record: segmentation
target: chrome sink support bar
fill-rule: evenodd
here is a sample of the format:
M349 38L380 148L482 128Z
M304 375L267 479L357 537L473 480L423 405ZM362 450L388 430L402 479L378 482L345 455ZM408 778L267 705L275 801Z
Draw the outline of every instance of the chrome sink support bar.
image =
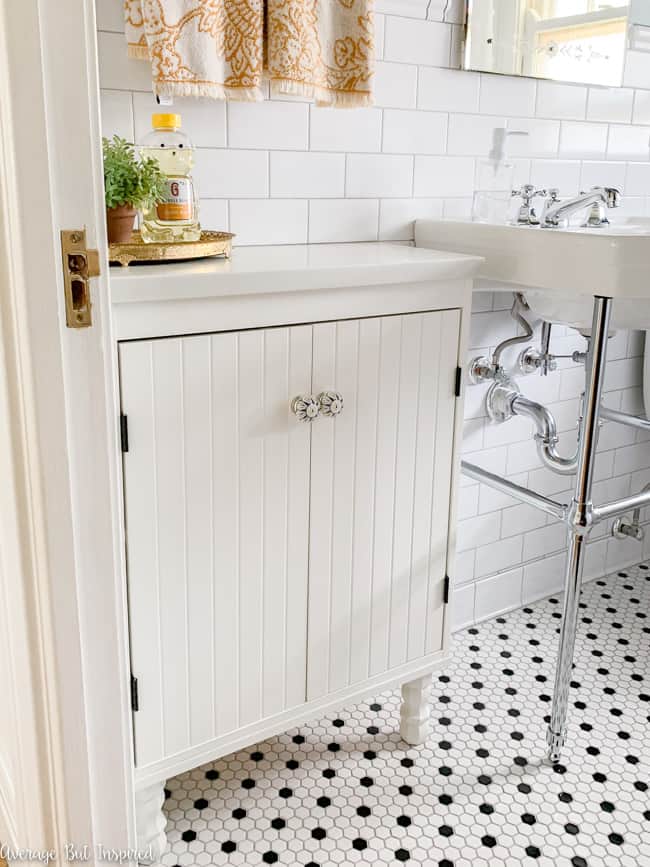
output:
M565 521L568 513L568 507L531 490L518 485L466 461L461 461L461 469L463 474L477 481L482 482L499 491L530 505L534 506L558 519Z
M593 511L594 523L609 519L623 514L631 510L639 510L650 504L650 486L646 486L641 492L627 497L620 500L607 503L599 507L594 507Z
M549 760L554 763L559 762L565 741L569 693L576 635L578 606L586 546L590 531L596 523L650 504L650 490L597 507L593 505L592 492L597 443L601 418L646 429L650 428L650 422L616 411L601 407L612 299L608 297L594 296L592 327L585 367L586 380L582 414L579 425L578 450L575 458L577 471L574 495L570 504L564 505L528 489L515 484L468 462L462 462L461 467L464 474L538 508L565 522L568 529L568 550L566 559L564 609L557 660L553 701L547 738ZM514 400L517 393L508 394L508 400ZM512 417L505 412L503 420Z
M606 420L644 430L650 430L650 420L639 417L616 410L605 407L601 407L601 418Z

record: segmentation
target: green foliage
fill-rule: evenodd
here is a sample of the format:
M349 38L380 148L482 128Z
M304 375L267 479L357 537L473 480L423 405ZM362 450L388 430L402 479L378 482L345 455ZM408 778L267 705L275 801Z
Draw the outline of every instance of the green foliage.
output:
M165 178L156 160L150 157L137 156L133 145L116 135L112 139L102 138L106 208L110 209L122 205L129 205L140 210L145 210L163 199L165 187Z

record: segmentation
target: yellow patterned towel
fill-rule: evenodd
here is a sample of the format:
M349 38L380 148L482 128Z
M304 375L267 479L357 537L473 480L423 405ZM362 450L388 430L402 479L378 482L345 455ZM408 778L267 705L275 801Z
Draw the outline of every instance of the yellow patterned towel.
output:
M129 55L151 60L154 93L163 96L205 96L220 99L259 100L264 98L263 81L269 78L272 95L280 93L314 97L319 104L352 107L371 105L374 58L373 23L373 0L125 0L124 7Z

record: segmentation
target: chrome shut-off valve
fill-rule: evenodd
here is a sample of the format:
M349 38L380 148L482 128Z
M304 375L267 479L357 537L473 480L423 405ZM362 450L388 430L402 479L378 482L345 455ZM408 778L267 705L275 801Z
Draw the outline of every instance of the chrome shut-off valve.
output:
M493 383L486 396L486 407L488 416L492 422L503 423L511 418L515 415L513 404L515 400L521 392L515 382L507 378L504 378Z
M622 516L616 519L613 524L611 533L614 538L621 539L632 539L639 542L644 541L645 537L645 531L639 522L639 517L635 515L631 522L626 516Z
M508 378L505 370L498 361L496 362L492 359L486 356L477 356L470 361L468 369L468 376L469 382L473 385L477 385L489 382L497 382L505 380Z
M547 352L543 352L538 350L533 347L529 347L521 352L517 360L517 370L523 375L528 375L533 373L540 372L546 375L550 372L557 370L557 358Z

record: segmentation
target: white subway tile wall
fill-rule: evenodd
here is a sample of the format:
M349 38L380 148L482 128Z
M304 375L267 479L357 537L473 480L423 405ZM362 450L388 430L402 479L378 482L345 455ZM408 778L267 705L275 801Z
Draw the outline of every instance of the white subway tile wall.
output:
M516 182L559 188L563 196L599 184L618 186L625 194L622 216L650 216L650 88L650 55L633 52L629 55L624 88L593 88L458 71L457 67L464 0L377 0L377 45L376 108L334 112L288 97L255 105L178 99L175 106L197 148L196 177L200 193L203 225L236 232L238 245L413 240L413 220L428 217L465 217L470 214L477 159L486 155L494 125L530 133L510 140L517 166ZM464 478L459 499L458 552L454 568L454 629L532 601L562 588L564 532L557 521ZM122 0L97 0L103 132L136 140L148 130L154 106L147 63L127 59L122 32ZM539 466L530 423L516 419L501 427L490 424L484 410L485 387L466 386L465 453L469 460L549 495L570 498L571 481ZM625 495L650 481L650 436L605 424L600 437L596 497L602 501ZM583 372L567 360L548 378L533 376L519 382L529 396L548 403L557 418L563 452L573 452ZM629 412L642 412L643 335L631 331L611 338L606 403ZM477 294L471 324L471 356L485 353L512 333L509 293ZM591 578L650 557L650 538L645 544L613 540L609 526L599 528L588 548L586 575ZM552 349L564 355L584 347L584 339L566 327L555 328ZM505 359L513 366L518 352L515 347Z

